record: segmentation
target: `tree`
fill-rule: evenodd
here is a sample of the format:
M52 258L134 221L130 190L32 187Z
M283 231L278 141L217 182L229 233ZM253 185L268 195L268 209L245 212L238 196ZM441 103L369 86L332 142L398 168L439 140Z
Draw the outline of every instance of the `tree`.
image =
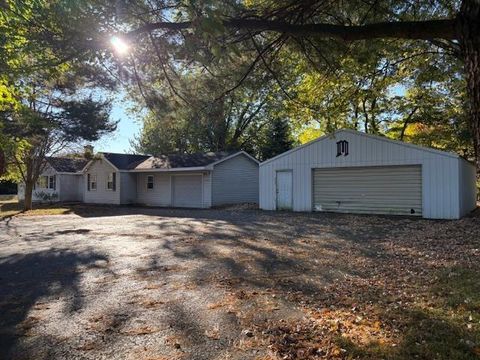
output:
M277 118L272 120L269 124L267 129L265 133L265 142L261 148L261 159L266 160L282 153L289 150L293 147L293 142L291 138L291 134L290 129L288 123L285 119Z
M182 3L177 6L179 17L155 18L158 13L141 19L144 24L139 26L128 34L131 39L145 33L154 40L160 37L173 38L176 33L185 37L207 31L210 35L203 35L205 45L218 44L224 45L237 44L241 41L252 42L258 50L258 55L253 64L269 65L270 59L278 54L278 48L290 40L301 44L302 51L307 56L315 51L328 55L323 49L330 49L334 43L338 49L347 48L351 42L381 39L400 39L406 43L420 40L452 52L463 61L468 100L468 122L473 138L478 170L480 167L480 66L480 3L476 0L467 0L450 2L434 1L429 3L402 1L375 1L327 2L320 1L304 2L248 1L245 7L236 3L221 4L215 1L207 1L196 5ZM246 77L241 75L240 82Z
M80 98L75 94L75 90L80 80L71 78L72 73L55 70L36 74L27 78L23 78L16 88L16 96L20 104L18 108L0 113L0 119L4 127L4 131L12 140L5 148L8 174L11 178L16 175L25 185L25 195L24 210L31 210L33 188L46 164L45 158L65 149L67 145L81 140L92 141L98 140L101 136L116 129L116 123L109 120L110 102L94 100L90 97Z
M144 119L141 133L132 143L134 150L143 153L154 154L213 151L248 150L257 154L260 142L255 136L268 122L275 90L271 78L264 74L253 74L239 86L225 94L224 90L236 84L229 78L237 66L242 66L242 61L224 65L221 74L214 78L206 76L204 69L193 69L183 74L179 74L170 80L176 91L172 92L168 86L163 86L161 81L147 82L138 78L137 83L142 91L135 90L131 92L140 102L144 102L149 110ZM163 73L159 74L155 69L149 69L148 75L142 73L142 77L162 79Z
M105 91L112 90L116 82L103 68L102 62L112 58L99 51L99 43L92 36L85 36L86 32L96 33L100 25L108 27L104 22L99 21L98 10L103 9L99 1L96 7L88 7L86 2L51 1L47 2L26 0L22 1L10 0L0 3L0 159L5 158L0 176L25 182L25 211L31 208L32 189L45 164L45 156L54 154L74 142L81 140L93 141L115 129L116 123L109 120L110 103L103 97L85 94L94 90ZM108 21L104 15L102 20Z

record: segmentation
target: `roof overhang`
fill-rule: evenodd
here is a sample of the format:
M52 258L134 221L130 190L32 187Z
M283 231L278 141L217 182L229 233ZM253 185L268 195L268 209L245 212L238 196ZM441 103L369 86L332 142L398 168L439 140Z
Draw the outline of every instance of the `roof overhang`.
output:
M187 167L183 168L166 168L168 169L160 168L141 169L125 170L122 172L136 173L157 172L179 172L204 171L208 171L212 170L207 167Z

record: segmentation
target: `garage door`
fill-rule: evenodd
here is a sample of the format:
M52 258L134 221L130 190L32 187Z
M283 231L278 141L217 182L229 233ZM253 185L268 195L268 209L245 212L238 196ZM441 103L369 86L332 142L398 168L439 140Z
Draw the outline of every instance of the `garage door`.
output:
M386 167L366 167L344 168L313 169L313 207L315 211L325 211L359 213L422 215L422 193L421 166L388 166Z
M173 183L173 205L176 207L189 207L198 208L202 207L202 175L177 175L172 177Z

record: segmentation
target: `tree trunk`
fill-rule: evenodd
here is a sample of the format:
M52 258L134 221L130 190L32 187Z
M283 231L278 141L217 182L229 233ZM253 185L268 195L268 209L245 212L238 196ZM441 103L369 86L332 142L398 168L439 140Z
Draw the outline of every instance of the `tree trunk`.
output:
M25 211L31 210L32 208L32 203L33 185L34 185L33 181L27 181L25 184L24 204L23 209Z
M0 148L0 176L3 176L6 172L6 159L5 155L4 150Z
M480 0L463 0L458 22L461 47L465 65L465 71L467 83L468 105L468 112L470 128L473 136L477 174L480 174Z

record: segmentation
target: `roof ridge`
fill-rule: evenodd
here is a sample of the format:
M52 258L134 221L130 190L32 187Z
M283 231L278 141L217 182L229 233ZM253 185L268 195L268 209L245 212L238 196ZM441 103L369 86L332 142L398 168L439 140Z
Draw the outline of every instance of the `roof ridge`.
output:
M107 152L101 151L100 154L109 154L116 155L133 156L140 156L149 157L152 155L138 154L121 153L115 152Z

